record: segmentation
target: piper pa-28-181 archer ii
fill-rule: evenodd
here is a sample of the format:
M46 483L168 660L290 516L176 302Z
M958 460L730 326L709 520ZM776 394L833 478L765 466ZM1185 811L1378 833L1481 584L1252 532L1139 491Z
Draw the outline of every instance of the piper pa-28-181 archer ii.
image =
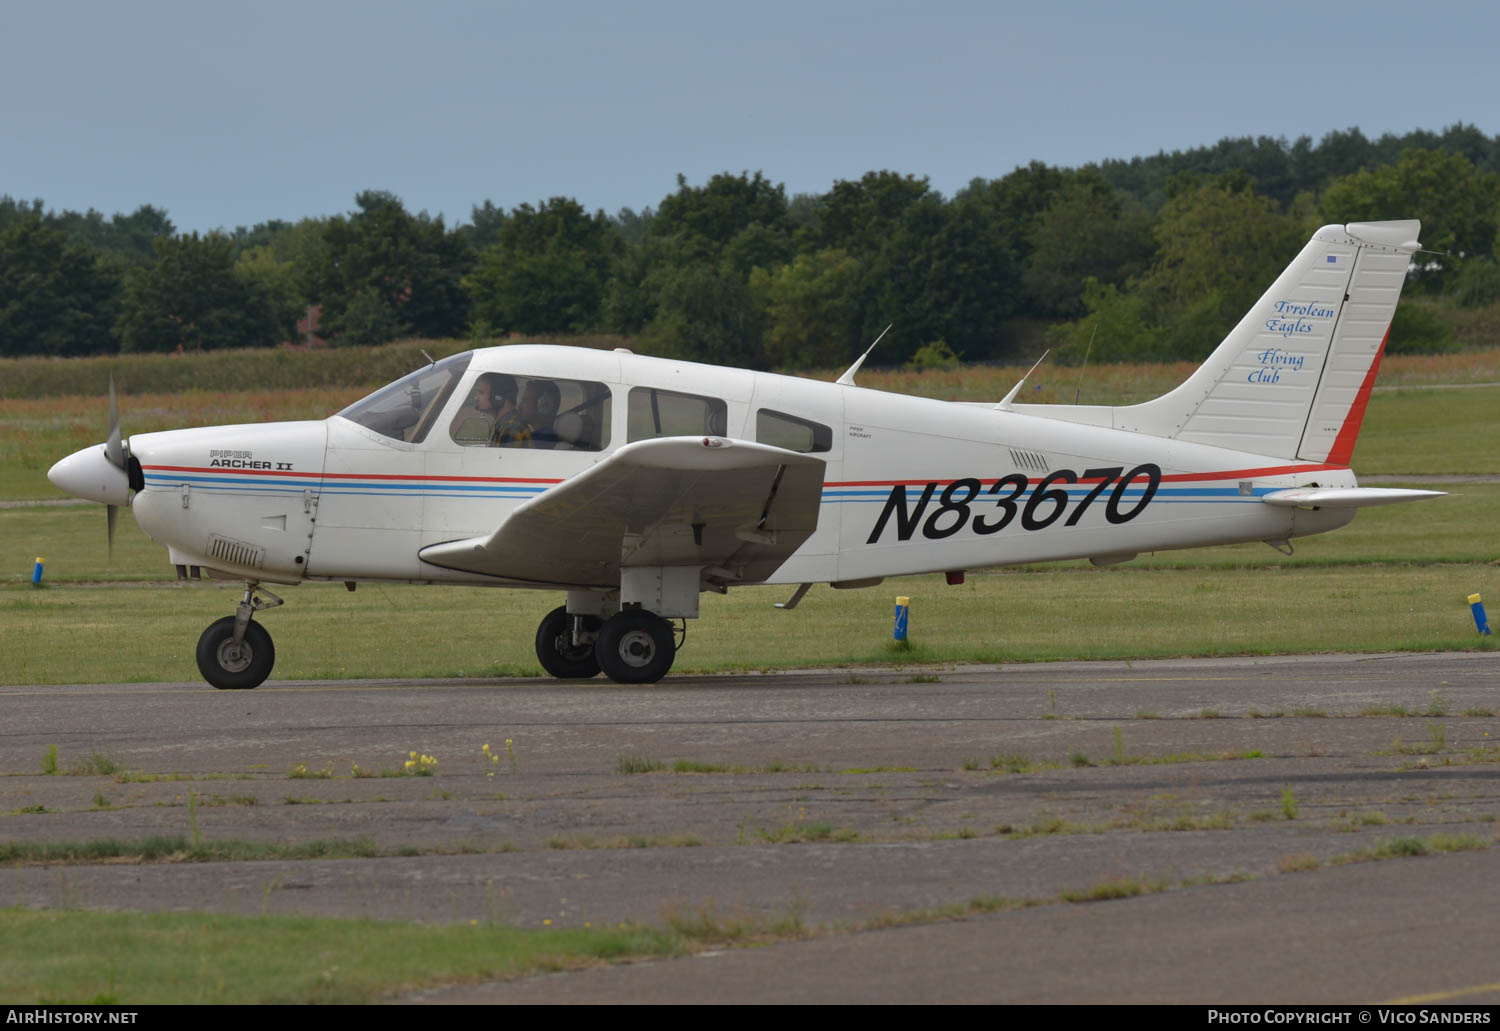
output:
M122 442L112 395L109 441L58 461L48 476L62 491L111 506L129 504L138 525L167 550L179 574L244 581L238 612L210 624L196 647L200 671L217 688L254 688L271 673L272 639L253 616L282 601L262 585L312 581L482 585L566 591L566 603L544 617L535 635L538 660L555 677L650 683L667 674L677 651L676 621L698 617L700 593L753 584L798 585L783 608L792 609L814 582L861 588L892 576L946 571L955 583L966 569L1084 557L1102 566L1159 550L1261 540L1288 552L1290 539L1344 526L1360 507L1436 497L1433 491L1360 488L1348 466L1420 227L1416 220L1327 226L1319 230L1239 324L1183 385L1152 401L1124 407L1015 404L1020 385L998 404L953 403L855 387L858 362L835 383L611 352L529 344L484 348L434 362L323 420L139 433Z

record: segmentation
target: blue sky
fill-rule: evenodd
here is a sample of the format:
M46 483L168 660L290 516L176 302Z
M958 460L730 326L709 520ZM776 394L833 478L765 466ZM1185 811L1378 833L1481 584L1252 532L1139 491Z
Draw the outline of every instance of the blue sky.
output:
M486 198L505 208L562 194L610 212L657 205L681 173L696 184L718 171L761 170L791 194L824 192L835 181L878 168L923 175L948 196L975 177L996 178L1033 159L1064 166L1210 144L1227 135L1313 136L1358 124L1369 136L1467 122L1492 135L1500 131L1496 45L1500 38L1500 4L1446 2L1156 3L800 2L423 2L118 2L0 1L0 192L61 208L129 211L146 202L166 209L180 230L200 230L347 211L362 188L389 189L409 206L462 222Z

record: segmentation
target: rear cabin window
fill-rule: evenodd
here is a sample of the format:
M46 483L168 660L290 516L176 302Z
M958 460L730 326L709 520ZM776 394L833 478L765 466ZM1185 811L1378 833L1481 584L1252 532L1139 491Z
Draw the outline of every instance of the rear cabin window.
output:
M609 445L612 407L610 390L604 383L484 372L476 379L449 428L453 441L463 446L591 451L601 451Z
M804 453L827 452L831 450L832 430L826 425L768 409L759 409L756 415L756 441L789 450Z
M724 436L727 431L727 404L721 399L642 387L632 388L628 396L627 439L631 441L670 436Z

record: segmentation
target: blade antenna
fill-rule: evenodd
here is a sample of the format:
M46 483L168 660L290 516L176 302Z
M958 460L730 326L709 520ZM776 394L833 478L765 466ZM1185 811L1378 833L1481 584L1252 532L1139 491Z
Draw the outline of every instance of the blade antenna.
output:
M1005 411L1010 411L1014 399L1030 376L1042 363L1050 352L1048 348L1043 354L1000 402L994 406L994 410Z
M864 361L892 327L893 323L887 326L869 347L835 382L840 385L855 385L854 377Z
M1078 384L1075 390L1075 396L1074 405L1078 404L1084 374L1094 341L1097 334L1097 322L1096 322L1091 333L1090 340L1086 350L1085 358L1080 368L1080 372Z

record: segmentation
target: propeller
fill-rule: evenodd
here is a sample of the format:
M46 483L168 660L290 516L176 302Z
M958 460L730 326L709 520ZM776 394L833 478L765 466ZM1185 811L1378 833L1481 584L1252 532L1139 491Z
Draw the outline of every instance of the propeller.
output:
M129 504L132 487L128 451L121 437L115 387L111 376L108 438L104 446L90 445L58 461L48 470L47 477L52 484L69 495L106 505L111 555L118 506ZM140 478L138 473L136 479L139 486Z
M122 445L115 385L111 374L109 378L109 432L104 452L110 463L128 474ZM109 503L106 507L107 517L108 552L112 556L118 506Z

